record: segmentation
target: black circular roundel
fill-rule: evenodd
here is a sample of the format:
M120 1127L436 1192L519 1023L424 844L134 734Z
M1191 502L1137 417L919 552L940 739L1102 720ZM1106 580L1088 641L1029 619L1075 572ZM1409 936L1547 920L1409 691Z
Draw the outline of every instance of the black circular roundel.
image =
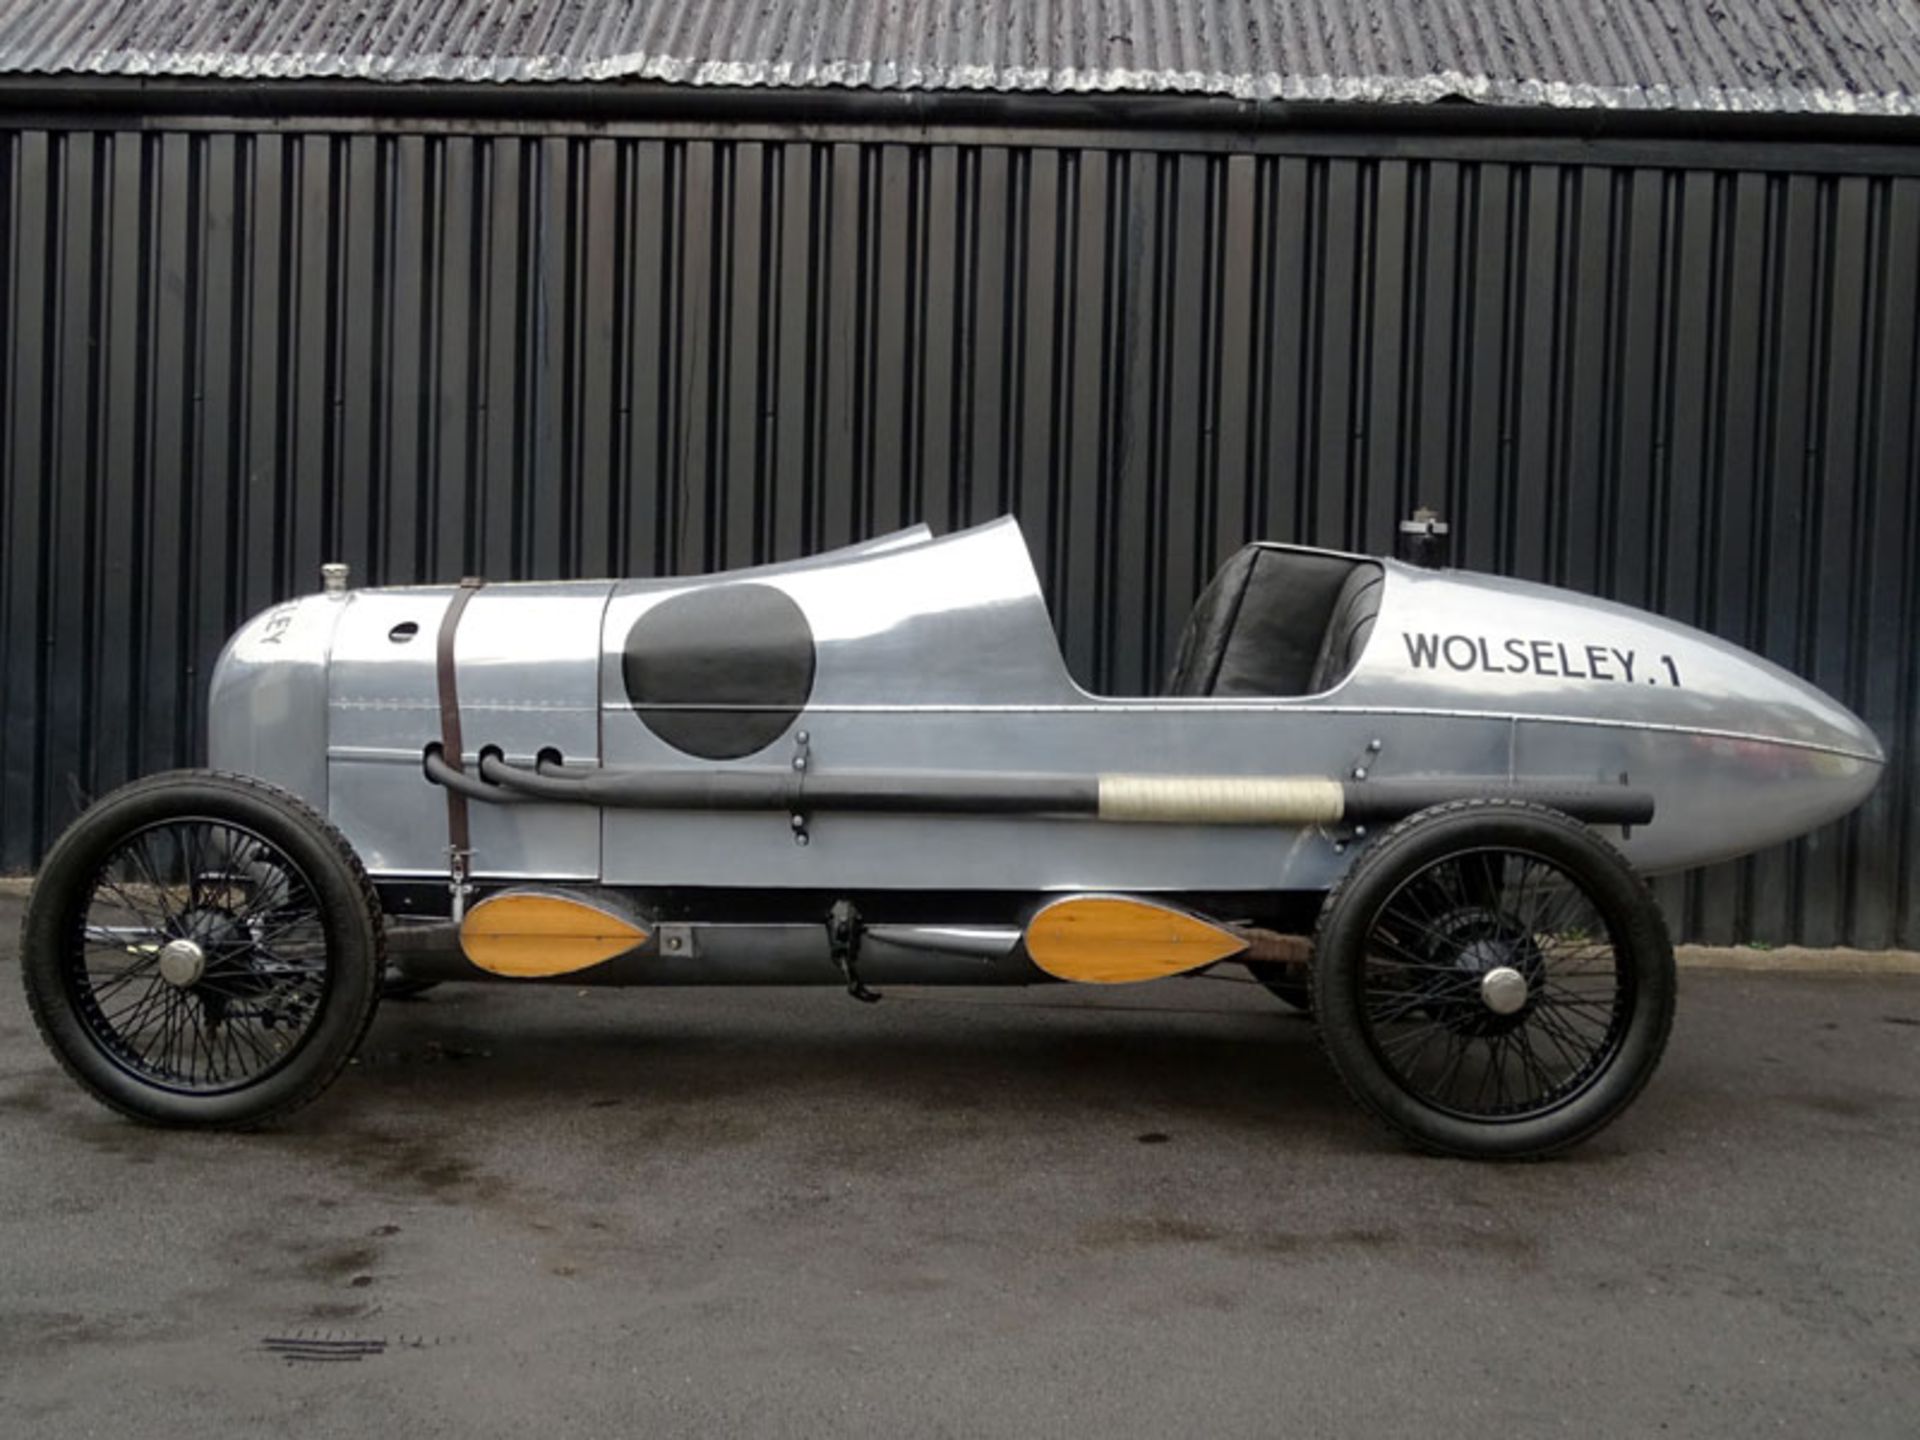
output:
M816 664L813 635L803 612L784 592L765 584L742 583L690 590L651 607L635 621L624 644L623 675L628 698L642 721L660 739L684 753L715 760L738 759L771 745L793 724L810 699Z

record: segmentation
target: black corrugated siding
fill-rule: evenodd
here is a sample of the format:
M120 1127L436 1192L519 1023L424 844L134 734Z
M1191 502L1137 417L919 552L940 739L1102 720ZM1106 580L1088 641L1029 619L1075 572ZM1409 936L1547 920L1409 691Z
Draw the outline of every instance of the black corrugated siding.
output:
M1888 781L1855 820L1796 845L1666 885L1675 927L1698 938L1920 945L1915 860L1916 408L1920 179L1746 171L1699 168L1115 148L861 141L247 131L0 131L1 686L0 869L28 868L87 794L203 754L206 676L227 631L340 557L366 582L688 571L785 557L914 520L953 527L1012 509L1025 524L1074 672L1096 688L1150 689L1194 594L1216 561L1252 535L1388 550L1397 518L1424 501L1455 522L1461 563L1616 597L1706 627L1806 675L1865 714L1895 754Z

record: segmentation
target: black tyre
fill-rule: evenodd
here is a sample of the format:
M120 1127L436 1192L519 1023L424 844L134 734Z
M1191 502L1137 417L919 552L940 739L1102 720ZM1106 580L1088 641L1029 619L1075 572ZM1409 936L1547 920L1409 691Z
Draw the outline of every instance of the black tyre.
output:
M102 799L75 822L47 857L25 913L20 957L29 1007L46 1042L66 1069L101 1102L135 1119L175 1126L245 1128L278 1120L317 1097L347 1064L373 1016L385 967L378 901L350 845L321 817L297 798L253 779L208 772L176 772L136 782Z
M1324 903L1315 952L1313 1001L1322 1041L1336 1070L1362 1106L1423 1148L1476 1158L1536 1158L1586 1140L1621 1113L1647 1083L1666 1045L1676 997L1674 961L1664 922L1644 883L1611 844L1565 814L1535 806L1492 800L1438 806L1399 823L1368 848Z

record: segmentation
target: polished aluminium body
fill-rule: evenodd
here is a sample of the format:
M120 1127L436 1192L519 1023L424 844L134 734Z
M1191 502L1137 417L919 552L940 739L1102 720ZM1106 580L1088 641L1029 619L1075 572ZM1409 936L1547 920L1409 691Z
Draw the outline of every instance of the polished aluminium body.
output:
M1351 785L1442 777L1499 784L1536 779L1629 783L1654 797L1655 818L1620 837L1630 860L1656 873L1726 858L1802 833L1852 809L1874 784L1884 760L1874 735L1844 707L1780 668L1702 632L1626 607L1534 584L1389 562L1372 634L1344 679L1323 693L1272 697L1111 697L1088 694L1067 673L1019 527L1005 519L935 540L921 528L806 560L696 578L486 585L470 598L454 638L465 765L488 753L530 768L544 755L567 771L703 772L794 763L823 778L851 769L930 774L1340 779ZM566 881L625 887L1063 892L1324 891L1352 863L1351 825L1118 824L1092 816L819 814L797 835L784 814L525 804L472 806L472 873L479 882ZM328 813L378 881L444 878L448 865L444 794L423 772L423 753L442 734L434 641L455 591L445 586L323 592L264 612L233 637L213 679L211 765L273 781ZM793 602L813 642L811 686L803 706L754 754L719 760L684 752L643 721L622 677L632 634L650 612L691 591L766 586Z

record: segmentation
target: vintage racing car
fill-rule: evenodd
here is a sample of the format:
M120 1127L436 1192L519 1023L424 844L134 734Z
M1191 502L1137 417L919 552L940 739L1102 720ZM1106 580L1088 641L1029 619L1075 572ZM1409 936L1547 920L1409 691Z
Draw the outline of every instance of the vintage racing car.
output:
M142 779L95 803L47 856L24 923L23 968L32 1011L55 1055L94 1096L130 1116L176 1125L246 1126L279 1118L325 1089L356 1049L384 989L491 976L570 984L839 982L865 1000L875 984L1136 983L1237 961L1313 1017L1333 1066L1364 1107L1427 1149L1479 1157L1538 1156L1591 1136L1641 1091L1665 1045L1676 995L1671 944L1641 874L1699 865L1794 837L1850 811L1877 781L1883 751L1860 719L1794 676L1721 640L1637 610L1534 584L1283 544L1253 544L1229 559L1199 598L1161 694L1095 696L1069 677L1021 531L1006 519L936 539L923 526L810 559L694 578L354 589L330 566L322 591L261 613L231 638L211 683L210 769Z

